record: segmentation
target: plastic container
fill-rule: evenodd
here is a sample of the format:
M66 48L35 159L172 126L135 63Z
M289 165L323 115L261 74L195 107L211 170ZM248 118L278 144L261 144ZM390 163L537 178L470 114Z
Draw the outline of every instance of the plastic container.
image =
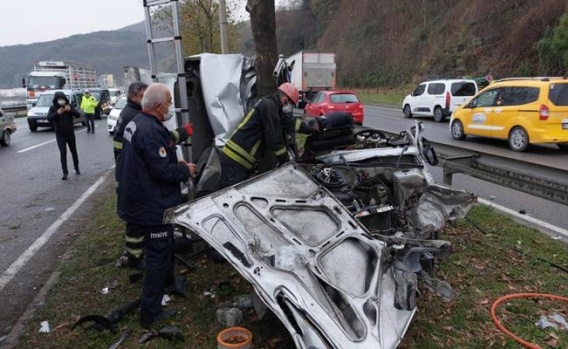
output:
M239 327L230 327L220 332L217 337L218 349L248 349L252 348L252 333L245 328Z

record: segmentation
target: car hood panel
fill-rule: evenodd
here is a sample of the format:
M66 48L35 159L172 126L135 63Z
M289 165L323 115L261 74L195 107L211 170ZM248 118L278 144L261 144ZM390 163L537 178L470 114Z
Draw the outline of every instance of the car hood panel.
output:
M371 238L368 232L332 194L316 182L309 173L292 162L270 172L217 192L193 202L170 210L166 214L166 221L187 227L205 240L224 256L254 287L259 296L281 320L292 335L298 348L395 348L401 340L416 310L399 310L394 305L396 287L392 265L381 261L387 259L385 242Z

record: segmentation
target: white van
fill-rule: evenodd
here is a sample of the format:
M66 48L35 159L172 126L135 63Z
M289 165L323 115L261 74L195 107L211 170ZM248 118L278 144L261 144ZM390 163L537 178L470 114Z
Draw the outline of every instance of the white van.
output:
M32 108L28 110L27 117L29 128L31 132L36 132L39 127L48 127L53 129L54 125L47 119L47 116L49 109L53 103L53 98L56 92L60 91L65 94L74 108L79 110L82 117L74 119L74 123L81 123L84 127L86 124L84 115L80 110L81 101L83 94L81 90L50 90L41 94L37 101Z
M436 122L440 122L444 121L445 117L450 116L458 106L467 102L478 92L478 86L474 80L462 79L446 79L442 80L436 80L423 82L417 86L415 90L410 94L406 96L402 104L402 110L406 119L415 116L432 116Z

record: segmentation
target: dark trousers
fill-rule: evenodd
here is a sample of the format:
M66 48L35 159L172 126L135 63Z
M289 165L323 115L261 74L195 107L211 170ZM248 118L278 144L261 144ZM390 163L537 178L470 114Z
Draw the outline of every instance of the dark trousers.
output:
M91 114L85 113L86 122L87 126L87 132L93 132L94 134L95 127L94 120L95 118L95 114Z
M125 245L127 253L131 256L135 258L140 258L143 256L145 235L145 230L139 229L138 225L131 224L127 222L125 230Z
M73 162L75 170L79 170L79 163L77 151L76 146L75 134L73 133L56 134L56 138L58 146L60 153L60 158L62 170L64 174L68 174L67 159L67 144L69 147L69 149L72 155Z
M144 282L140 313L141 321L146 322L154 321L158 315L162 312L162 306L161 304L165 289L170 284L175 282L174 275L174 246L173 225L142 226L138 225L137 229L143 230L145 234L144 241L144 248L146 261Z
M220 158L221 166L221 171L219 184L221 189L234 185L243 181L249 178L251 171L249 171L228 157L222 152Z

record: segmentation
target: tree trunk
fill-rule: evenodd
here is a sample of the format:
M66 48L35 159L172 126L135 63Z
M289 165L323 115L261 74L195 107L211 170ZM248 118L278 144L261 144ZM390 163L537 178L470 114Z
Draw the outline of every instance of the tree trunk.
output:
M255 44L257 58L256 63L257 79L256 83L258 96L261 97L275 91L277 87L272 74L278 58L277 53L275 14L275 7L274 0L247 0L246 10L250 13L251 23L251 27Z

